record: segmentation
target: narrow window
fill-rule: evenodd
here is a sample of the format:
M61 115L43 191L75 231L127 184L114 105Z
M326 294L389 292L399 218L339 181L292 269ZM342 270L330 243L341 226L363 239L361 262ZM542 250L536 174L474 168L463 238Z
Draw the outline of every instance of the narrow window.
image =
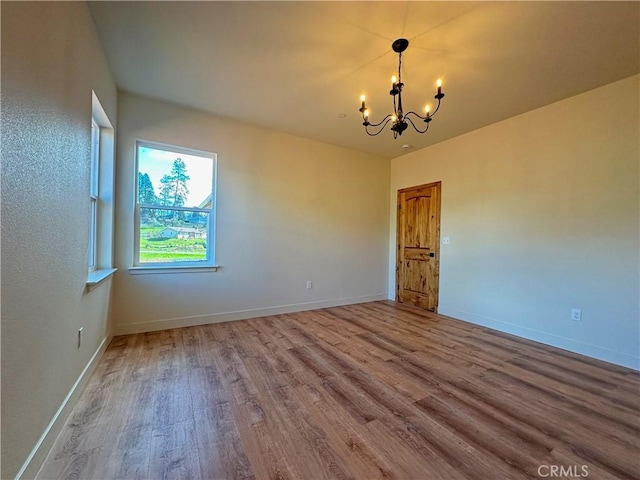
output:
M117 270L113 268L113 227L114 219L113 212L115 141L114 129L95 93L92 93L91 140L90 144L91 154L89 194L90 212L90 228L88 238L88 273L87 284L91 288L112 275Z
M215 187L216 154L150 142L138 141L136 145L136 182L137 186L136 203L136 224L134 256L134 266L156 267L206 267L214 265Z
M100 153L100 127L92 116L91 133L91 168L90 191L89 193L91 209L90 218L89 257L88 262L89 272L95 271L97 262L98 222L99 194Z

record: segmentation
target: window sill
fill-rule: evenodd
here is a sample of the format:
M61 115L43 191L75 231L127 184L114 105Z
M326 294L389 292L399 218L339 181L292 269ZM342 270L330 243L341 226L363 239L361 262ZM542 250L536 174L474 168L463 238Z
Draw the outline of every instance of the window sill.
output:
M130 275L162 274L192 273L217 272L221 267L217 265L213 266L209 265L207 266L143 266L129 267L128 271Z
M117 270L116 268L110 268L108 269L100 269L89 272L86 284L89 290L91 290L96 287L103 282L114 275Z

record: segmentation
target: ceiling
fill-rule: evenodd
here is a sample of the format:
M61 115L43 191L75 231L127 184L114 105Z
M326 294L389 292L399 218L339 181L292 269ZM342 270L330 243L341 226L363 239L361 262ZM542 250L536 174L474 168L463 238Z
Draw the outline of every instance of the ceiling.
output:
M225 117L392 158L407 152L402 145L418 149L640 72L640 2L367 2L189 1L89 2L91 12L119 89ZM403 56L404 110L421 110L429 99L434 106L435 80L442 77L445 99L427 134L421 135L409 129L396 140L388 129L376 137L366 136L359 111L361 93L366 94L372 122L391 112L390 77L397 69L397 55L390 50L392 41L403 36L411 42ZM594 122L599 107L594 104Z

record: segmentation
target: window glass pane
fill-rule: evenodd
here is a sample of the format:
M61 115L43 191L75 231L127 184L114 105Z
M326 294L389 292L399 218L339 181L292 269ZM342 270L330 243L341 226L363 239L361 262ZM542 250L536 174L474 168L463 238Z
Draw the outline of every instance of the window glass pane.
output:
M149 205L164 205L181 207L212 208L211 204L214 161L213 158L180 152L165 150L144 145L138 145L138 203Z
M210 216L209 212L200 212L155 208L140 207L140 244L139 257L140 263L202 262L207 260L207 238Z
M97 230L97 199L91 197L91 209L90 230L89 253L89 268L91 269L95 268L96 264L96 252Z
M99 150L100 128L92 118L91 137L91 177L90 194L94 196L98 195L99 166Z

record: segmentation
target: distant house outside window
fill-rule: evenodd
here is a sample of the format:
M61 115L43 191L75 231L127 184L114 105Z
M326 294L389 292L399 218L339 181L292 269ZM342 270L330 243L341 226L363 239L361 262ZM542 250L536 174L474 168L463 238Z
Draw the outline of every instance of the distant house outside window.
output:
M216 154L180 147L139 140L136 144L136 173L137 181L136 204L136 223L134 257L134 267L209 267L214 265Z

